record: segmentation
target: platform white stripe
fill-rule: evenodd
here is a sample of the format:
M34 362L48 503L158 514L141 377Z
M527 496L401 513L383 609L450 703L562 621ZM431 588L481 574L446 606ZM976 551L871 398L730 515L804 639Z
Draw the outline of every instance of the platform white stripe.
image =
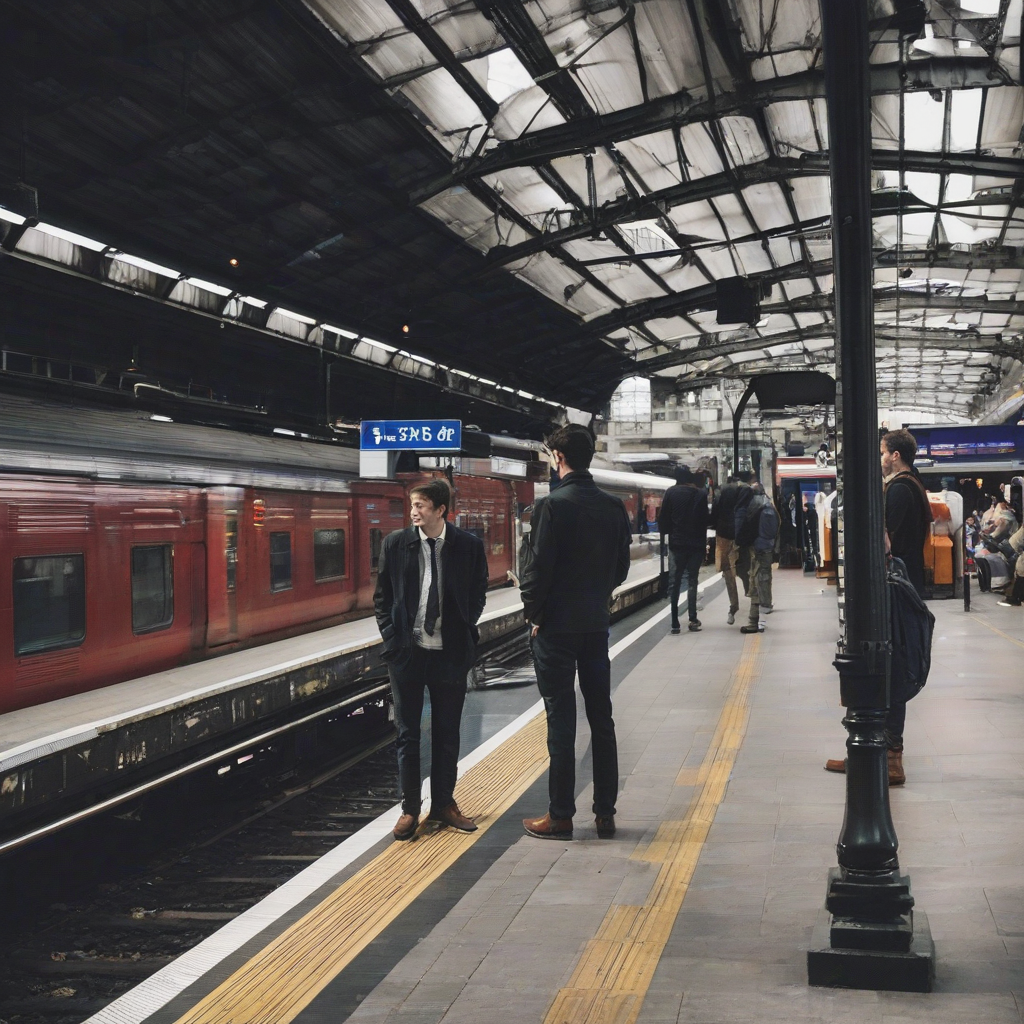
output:
M401 806L396 803L363 828L213 934L87 1020L84 1024L139 1024L164 1006L212 969L298 905L350 864L390 835ZM459 761L460 774L477 764L544 710L542 699ZM609 649L610 657L614 659L667 617L670 609L665 606ZM722 580L718 572L698 587L698 592L704 592ZM429 779L424 779L424 803L429 803Z

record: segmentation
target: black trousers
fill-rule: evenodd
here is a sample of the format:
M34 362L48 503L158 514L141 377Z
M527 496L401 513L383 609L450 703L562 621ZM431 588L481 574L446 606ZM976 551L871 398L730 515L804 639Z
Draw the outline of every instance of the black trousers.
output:
M394 703L397 734L396 746L403 812L418 815L421 809L421 761L420 742L424 692L429 692L431 712L431 757L430 780L431 806L435 811L453 804L460 744L460 725L466 693L466 675L446 658L443 652L414 646L388 662L388 666Z
M594 789L593 812L597 815L614 815L618 785L617 749L610 693L610 663L608 651L608 632L546 634L543 629L531 640L539 690L545 704L547 723L547 743L550 761L549 776L549 812L552 818L571 819L575 813L575 748L577 713L575 693L575 678L578 673L592 739Z
M687 605L689 621L697 621L698 616L697 611L699 574L706 552L705 548L690 547L686 548L670 548L670 594L671 626L679 627L678 605L681 592L685 586L687 592Z

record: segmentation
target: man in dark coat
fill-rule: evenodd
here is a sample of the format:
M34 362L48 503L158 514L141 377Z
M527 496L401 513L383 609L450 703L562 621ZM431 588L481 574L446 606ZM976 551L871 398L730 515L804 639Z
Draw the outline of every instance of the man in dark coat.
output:
M706 491L700 487L688 467L682 466L676 473L677 484L665 492L658 518L659 529L663 542L667 539L669 549L671 633L677 636L681 631L678 612L678 602L683 585L687 586L689 632L699 632L702 627L697 615L697 593L699 572L707 549L707 530L709 522L709 511Z
M397 736L396 743L403 811L394 830L395 839L408 840L416 833L421 807L420 728L425 689L429 693L431 708L430 819L466 832L475 831L477 826L461 812L453 796L457 775L461 718L466 692L466 677L475 660L478 635L476 624L485 606L488 577L486 556L481 539L446 522L452 494L445 480L435 479L410 491L412 527L391 533L382 543L375 596L376 619L383 641L383 658L387 661L395 709Z
M557 430L549 440L554 467L561 483L536 505L531 536L533 555L524 572L521 587L525 616L532 625L531 642L540 693L545 702L549 759L549 811L543 817L523 819L526 832L539 838L572 839L575 808L575 752L576 718L575 678L577 671L592 735L594 790L593 808L599 837L612 837L618 784L617 749L610 694L610 664L608 647L609 603L614 588L625 580L630 566L631 527L623 501L598 489L589 471L595 445L589 431L579 425L570 425Z
M715 501L710 518L716 532L716 563L723 576L729 599L728 624L734 624L739 605L738 591L736 583L739 550L735 543L735 521L737 504L744 504L750 497L748 473L740 472L722 488Z
M880 443L881 468L884 481L885 526L892 555L905 563L909 578L919 595L924 596L924 560L923 549L932 518L927 494L913 467L917 451L916 439L908 430L901 429L885 433ZM903 737L906 713L906 701L892 700L885 723L889 786L904 785L906 776L902 763ZM828 759L825 770L845 773L845 759Z

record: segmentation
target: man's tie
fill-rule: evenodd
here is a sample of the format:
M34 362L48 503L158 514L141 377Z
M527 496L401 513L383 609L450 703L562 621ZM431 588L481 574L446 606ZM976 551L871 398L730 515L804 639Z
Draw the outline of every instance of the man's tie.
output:
M428 538L427 541L430 548L430 564L431 576L428 593L424 624L424 629L428 636L434 636L435 625L439 615L438 568L437 564L436 551L437 538Z

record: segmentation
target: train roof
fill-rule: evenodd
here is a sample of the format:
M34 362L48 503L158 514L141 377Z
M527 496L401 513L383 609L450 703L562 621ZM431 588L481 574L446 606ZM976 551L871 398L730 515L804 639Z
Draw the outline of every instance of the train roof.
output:
M176 423L140 410L111 410L48 402L3 393L0 397L0 472L84 476L95 480L117 482L152 482L214 486L240 486L317 491L348 491L349 481L358 476L359 451L349 448L294 439L265 437L212 427Z

